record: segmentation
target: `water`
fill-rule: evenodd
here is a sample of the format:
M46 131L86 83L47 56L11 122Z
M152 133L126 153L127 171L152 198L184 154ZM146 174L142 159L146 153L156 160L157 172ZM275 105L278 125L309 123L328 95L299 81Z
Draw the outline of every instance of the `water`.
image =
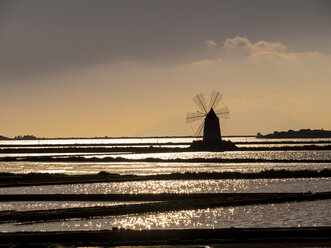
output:
M243 179L209 180L183 180L169 181L165 180L155 181L142 181L130 182L108 183L95 183L79 184L59 185L37 186L18 187L0 188L0 194L61 194L65 191L65 194L110 194L114 193L123 194L130 194L153 193L157 194L164 193L246 193L279 192L316 192L331 191L331 178L289 178L287 179Z
M290 163L278 162L241 163L219 163L187 162L183 163L175 162L69 162L0 162L1 172L22 173L29 173L33 172L46 173L84 174L96 174L102 171L119 174L150 175L175 173L196 172L240 172L244 173L251 172L258 172L271 169L280 170L284 169L293 171L298 170L314 170L319 171L325 169L331 168L331 163L304 163L292 162Z
M109 230L113 227L121 227L138 230L145 229L175 229L198 228L224 228L235 227L239 228L260 227L293 227L316 226L330 226L331 217L330 200L322 200L320 201L315 201L259 205L253 205L233 207L224 207L209 209L204 209L180 211L172 211L155 213L137 214L80 220L73 220L50 222L19 224L12 223L0 224L0 228L4 232L29 231L57 231L80 230Z
M185 137L165 138L159 137L161 138L110 138L73 139L53 139L31 140L0 140L0 145L9 145L13 146L18 145L33 145L37 146L44 145L96 145L103 144L101 145L124 144L133 144L154 143L158 144L175 143L187 143L199 139L194 137ZM229 140L233 142L258 143L269 143L273 142L275 143L298 142L303 142L308 144L314 142L330 142L331 138L316 138L294 139L264 139L253 137L223 137L224 140Z
M94 174L103 171L121 174L149 175L156 174L194 172L259 172L265 170L319 170L331 168L331 150L301 151L248 151L214 152L143 153L137 154L127 152L121 153L99 152L87 153L38 153L38 149L48 146L53 148L66 146L103 147L135 146L144 147L151 145L158 147L187 147L183 143L191 142L195 138L122 138L120 139L72 139L0 141L0 157L49 156L69 157L74 156L96 157L100 158L109 157L122 157L130 160L123 162L28 162L24 161L6 162L0 162L0 172L25 173L36 172L43 173ZM0 230L4 232L25 231L93 230L110 229L115 226L133 229L174 228L212 228L235 227L278 227L301 226L326 226L331 224L330 200L320 200L318 201L244 206L236 207L226 207L185 211L175 211L129 215L78 220L72 220L25 224L19 223L0 224ZM211 193L306 192L320 192L331 191L331 178L289 178L282 179L201 180L149 181L138 182L104 183L20 187L0 188L0 194L81 194L98 194L115 193L128 194L151 193ZM0 211L10 210L21 211L97 206L112 206L120 204L132 204L129 202L0 202ZM331 139L259 139L252 137L235 137L230 139L234 142L239 142L239 147L264 147L314 145L330 145ZM203 160L212 158L225 159L255 159L274 160L270 162L244 162L238 163L232 162L210 163ZM23 147L36 149L36 153L1 153L1 149L10 148L21 148ZM163 162L139 162L135 160L147 158L161 158ZM197 162L183 162L182 159L197 159ZM297 142L289 145L288 142ZM312 160L304 163L303 160Z
M86 156L84 157L97 157L101 158L108 157L120 157L130 159L136 159L157 158L165 160L170 159L172 160L177 159L254 159L277 160L327 160L331 160L331 153L329 150L323 151L316 150L318 151L238 151L216 152L188 152L166 153L158 153L136 154L132 154L114 155Z
M104 138L96 139L90 138L92 139L56 139L34 140L0 140L0 145L13 145L11 146L20 145L33 145L37 146L44 145L60 145L58 146L65 145L96 145L103 144L101 145L122 144L131 144L154 143L160 144L171 143L183 143L192 142L193 140L197 140L197 138Z
M13 201L11 202L1 202L0 205L0 211L23 211L46 210L56 209L77 208L89 207L104 206L116 206L121 205L138 204L145 203L143 202L104 202L100 201L94 202L84 201L86 202L72 201L67 201L63 202L63 201L58 202L54 201L27 201L21 202L17 201Z

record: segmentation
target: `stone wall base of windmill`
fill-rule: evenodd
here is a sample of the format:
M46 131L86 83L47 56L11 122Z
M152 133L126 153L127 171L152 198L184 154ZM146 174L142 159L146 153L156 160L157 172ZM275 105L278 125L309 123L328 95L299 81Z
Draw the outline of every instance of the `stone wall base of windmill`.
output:
M237 146L233 143L234 142L222 140L216 141L205 141L201 140L203 141L193 141L190 147L192 150L197 151L228 151L237 150Z

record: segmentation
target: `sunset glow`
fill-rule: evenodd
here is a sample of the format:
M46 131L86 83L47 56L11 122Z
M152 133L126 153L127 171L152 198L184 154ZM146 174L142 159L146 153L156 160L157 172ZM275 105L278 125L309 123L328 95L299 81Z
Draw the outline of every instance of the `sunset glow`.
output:
M320 129L331 129L331 116L329 112L331 105L331 45L331 3L326 1L235 1L231 6L229 1L181 1L177 2L159 1L61 1L0 1L0 135L11 137L18 135L31 134L40 137L79 137L193 135L192 130L185 123L185 115L190 109L193 95L202 92L210 92L215 89L225 94L223 100L230 109L231 117L222 127L222 134L227 135L266 133L278 130L309 128Z

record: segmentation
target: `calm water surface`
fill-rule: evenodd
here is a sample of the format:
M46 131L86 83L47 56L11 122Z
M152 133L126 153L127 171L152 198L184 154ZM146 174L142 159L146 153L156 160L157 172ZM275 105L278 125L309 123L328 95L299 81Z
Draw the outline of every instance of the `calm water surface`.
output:
M43 145L80 145L100 145L123 144L133 144L154 143L158 144L173 143L183 143L192 142L193 140L197 140L200 138L192 137L187 138L177 137L172 138L170 137L162 138L118 138L82 139L55 139L33 140L0 140L0 145L13 145L11 146L20 145L34 145L38 146ZM307 143L314 142L330 142L331 138L319 138L297 139L264 139L253 137L223 137L224 140L229 140L233 142L259 143L268 142L282 143L287 142L303 142Z
M133 204L138 204L143 203L145 202L108 202L110 201L105 202L99 201L95 202L89 201L82 202L76 201L61 201L57 202L47 201L43 202L39 201L26 201L22 202L15 201L11 202L0 202L0 211L7 211L11 210L18 211L24 211L43 210L54 209L77 208L87 207L106 206L113 206Z
M112 229L112 227L121 227L133 229L177 229L200 228L224 228L235 227L239 228L260 227L282 227L315 226L330 226L331 218L330 200L322 200L320 201L314 201L259 205L242 206L234 207L225 207L209 209L204 209L181 211L174 211L155 213L138 214L80 220L74 220L28 224L16 224L12 223L4 224L0 224L0 227L3 232L28 231L58 231L81 230L99 230Z
M194 163L190 162L181 163L173 162L0 162L0 172L21 173L29 173L33 172L46 173L84 174L96 174L103 170L111 173L122 174L148 175L178 173L191 172L240 172L244 173L251 172L258 172L271 169L278 170L284 169L293 171L298 170L315 170L319 171L325 169L331 168L331 163L301 163L296 162L286 163L282 162L260 163L204 163L198 162Z
M331 160L331 151L327 150L323 151L238 151L216 152L195 152L161 153L135 154L111 155L107 155L93 156L102 158L105 157L121 157L131 159L144 159L149 158L172 159L195 159L199 158L206 159L213 159L217 158L224 159L255 159L278 160Z
M40 186L18 187L0 188L0 194L60 194L64 193L69 194L108 194L112 193L127 194L152 193L237 193L277 192L316 192L331 191L331 178L291 178L289 179L245 179L211 180L183 180L169 181L165 180L155 181L126 182L114 183L97 183L83 184L61 185Z
M16 156L58 156L62 157L79 156L104 158L105 157L120 157L135 160L135 159L158 158L166 161L156 163L154 162L138 162L134 161L122 162L97 162L75 163L71 162L63 163L35 162L0 162L0 172L25 173L33 172L50 173L84 174L89 173L97 173L101 171L107 171L112 173L129 174L153 174L183 172L220 172L224 171L255 172L268 169L277 169L300 170L306 169L313 170L319 170L331 168L331 150L317 151L240 151L218 152L147 153L143 154L134 154L126 152L106 153L17 153L2 153L0 148L0 157L9 156L15 157ZM162 145L170 143L187 142L191 142L195 138L124 138L122 139L83 139L29 140L0 141L0 145L11 145L14 147L18 145L36 145L40 146L55 145L73 145L86 144L91 145L132 144L155 143ZM284 142L292 141L305 142L306 145L313 141L331 142L331 139L259 139L252 137L236 137L234 138L226 138L236 142L248 142L247 146L262 145L254 143L273 142L277 142L277 146ZM215 159L213 158L228 159L255 159L278 160L280 162L264 163L204 163L202 159ZM201 159L201 161L192 163L174 162L166 162L170 159ZM326 163L313 162L307 163L297 162L303 160L326 160ZM282 163L281 160L294 160L290 163ZM266 147L271 144L265 144Z
M113 157L122 157L134 160L125 162L85 162L76 163L68 162L64 163L34 162L0 162L0 172L26 173L33 172L78 174L97 173L101 171L124 174L153 174L183 172L221 172L226 171L249 172L256 172L269 169L301 170L305 169L314 170L331 169L331 151L252 151L230 152L200 152L136 154L128 153L73 153L53 154L23 153L2 154L0 149L0 156L60 156ZM214 228L237 227L271 227L304 226L329 226L331 222L330 200L314 201L218 208L128 215L82 220L74 220L27 224L0 224L0 230L4 232L25 231L46 231L91 230L110 229L115 226L133 229L174 228ZM63 193L72 194L87 194L120 193L124 194L153 193L210 193L279 192L316 192L331 191L331 178L291 178L289 179L199 180L155 181L64 185L21 187L0 188L0 194L59 194ZM124 139L70 139L17 141L0 141L0 145L10 145L14 147L21 145L34 145L36 149L41 146L53 145L60 147L64 145L97 145L107 147L116 144L135 144L140 146L144 143L155 143L159 146L173 146L169 142L176 143L191 142L194 138L152 138L148 139L134 138ZM102 206L111 206L125 203L113 202L1 202L0 207L2 211L11 210L22 211L42 209L53 209L77 207ZM259 139L252 137L229 138L234 142L248 142L240 147L258 147L285 146L280 142L303 142L305 146L311 142L327 142L323 144L315 144L320 145L330 144L331 139ZM237 159L255 159L278 160L280 162L264 163L206 163L202 160L210 158ZM164 158L163 162L137 162L133 159L152 158ZM201 162L166 162L167 159L201 159ZM315 162L306 163L299 160L329 160L323 163ZM255 144L262 142L278 142L274 144ZM293 160L290 164L281 160Z
M331 160L331 150L313 150L311 151L237 151L215 152L182 152L160 153L138 153L140 154L125 152L111 152L89 153L19 153L0 153L0 157L32 157L36 156L40 157L44 156L57 157L61 157L82 156L86 158L90 158L94 157L99 158L106 158L108 157L115 158L137 159L156 158L165 160L184 159L251 159L280 160Z

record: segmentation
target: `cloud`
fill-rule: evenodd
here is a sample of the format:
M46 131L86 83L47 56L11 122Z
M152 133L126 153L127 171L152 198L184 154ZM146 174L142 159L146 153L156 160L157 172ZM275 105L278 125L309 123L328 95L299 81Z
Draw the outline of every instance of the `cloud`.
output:
M217 47L218 46L216 42L212 40L207 40L207 42L206 40L204 44L205 46L206 47L210 49L213 49Z
M264 41L259 41L253 44L252 45L252 50L255 51L282 51L286 49L288 48L282 43L280 42L272 42L272 43Z
M317 52L313 52L289 53L283 53L275 51L261 51L253 53L248 57L248 58L252 60L269 59L277 59L289 61L294 61L303 58L309 58L316 57L320 55L321 54Z
M235 36L237 37L227 39L224 43L224 48L245 50L254 53L252 52L265 51L281 51L286 49L287 48L283 43L279 42L273 42L259 41L255 43L252 43L247 37Z
M235 36L237 37L230 39L232 38L227 39L224 43L224 48L235 49L242 49L249 50L252 44L251 43L247 38L248 37Z
M291 52L285 51L289 48L281 42L269 42L261 40L254 43L252 43L247 37L237 36L233 38L229 38L225 40L223 48L248 52L248 59L256 60L267 59L277 59L281 60L292 61L304 58L308 58L315 57L321 55L321 54L315 51L307 51L295 53L296 52Z

